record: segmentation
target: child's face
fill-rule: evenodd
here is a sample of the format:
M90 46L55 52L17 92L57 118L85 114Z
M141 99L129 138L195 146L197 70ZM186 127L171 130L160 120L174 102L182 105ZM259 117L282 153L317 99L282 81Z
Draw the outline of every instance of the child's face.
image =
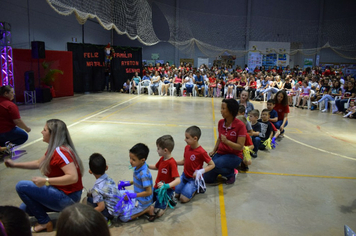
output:
M269 112L262 112L261 117L262 121L265 122L269 120Z
M130 152L129 155L130 159L130 163L132 167L142 166L145 162L145 159L140 159L142 160L138 159L138 157L136 155Z
M356 104L352 101L350 101L350 107L356 106L354 105Z
M285 96L281 93L279 93L277 97L278 104L279 103L281 103L283 101L284 97Z
M185 136L185 141L188 145L193 146L195 145L197 141L197 137L193 137L188 133L186 131Z
M249 119L251 123L255 123L258 119L259 118L251 114L249 114Z
M157 152L159 156L164 156L166 153L166 149L163 149L157 145L156 144L157 148Z
M275 105L272 103L267 103L267 109L271 111L271 109L272 111Z

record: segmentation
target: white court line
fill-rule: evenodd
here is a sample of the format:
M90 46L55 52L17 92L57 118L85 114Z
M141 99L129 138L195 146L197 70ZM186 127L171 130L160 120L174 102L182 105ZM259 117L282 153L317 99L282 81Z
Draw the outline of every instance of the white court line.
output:
M135 97L121 103L115 105L102 111L101 111L90 116L82 119L72 124L67 126L67 128L69 128L74 126L89 119L105 112L116 107L126 103L139 97L140 96L135 96ZM29 146L39 141L43 140L43 138L40 138L35 140L20 146L18 147L23 148L24 148Z
M335 153L328 151L318 148L312 146L301 142L289 137L289 136L284 135L286 136L285 137L301 145L317 150L321 152L327 153L333 155L347 159L351 160L356 161L356 158L354 158L350 157Z

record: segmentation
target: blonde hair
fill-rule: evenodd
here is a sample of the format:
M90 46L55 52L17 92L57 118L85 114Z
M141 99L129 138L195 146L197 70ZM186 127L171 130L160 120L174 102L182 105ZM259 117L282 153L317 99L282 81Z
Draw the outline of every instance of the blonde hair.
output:
M78 155L76 151L68 130L66 124L62 121L58 119L51 119L46 122L46 124L50 134L50 138L49 143L45 157L44 161L40 165L40 169L43 174L48 174L50 171L50 163L54 152L57 147L61 147L68 152L71 156L73 160L75 165L79 167L81 175L85 174L84 173L84 168L81 160Z
M236 118L243 122L246 127L247 121L247 120L245 116L243 115L240 115L236 116Z

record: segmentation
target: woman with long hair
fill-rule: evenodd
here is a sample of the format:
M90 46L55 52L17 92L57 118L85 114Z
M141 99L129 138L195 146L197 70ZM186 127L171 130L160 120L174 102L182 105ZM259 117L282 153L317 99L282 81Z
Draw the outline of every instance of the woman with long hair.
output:
M63 121L56 119L52 119L47 121L42 132L44 142L48 143L48 147L46 153L38 160L27 162L17 163L9 159L5 161L5 165L12 168L33 169L40 169L44 177L33 177L31 181L23 180L18 182L16 186L16 190L23 203L20 208L38 220L38 223L32 228L32 232L38 232L46 230L48 232L53 231L53 225L47 213L53 211L61 211L66 207L80 201L83 187L82 182L82 176L84 172L83 164L76 151L68 130L66 125Z

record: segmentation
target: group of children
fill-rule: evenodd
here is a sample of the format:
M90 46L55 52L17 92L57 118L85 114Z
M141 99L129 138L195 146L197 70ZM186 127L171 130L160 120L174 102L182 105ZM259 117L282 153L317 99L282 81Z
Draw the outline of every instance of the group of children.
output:
M276 145L276 139L280 136L280 131L273 124L278 121L278 116L277 112L273 109L275 105L275 99L271 99L267 101L267 108L263 109L261 114L259 110L255 109L251 111L247 114L245 114L245 108L243 105L239 105L239 108L237 118L241 120L246 126L247 133L251 140L250 142L248 137L246 138L245 147L249 148L250 154L244 152L244 160L241 165L240 168L241 171L248 171L249 169L248 165L250 165L252 161L248 161L248 157L246 160L246 154L251 156L253 158L257 158L259 150L273 149ZM248 114L248 120L244 117Z
M163 215L169 205L172 209L177 203L176 199L183 203L190 201L196 193L200 193L205 191L205 189L197 189L202 186L196 183L202 178L202 174L209 171L215 167L214 163L206 152L199 144L199 139L201 135L200 127L192 126L185 131L185 140L187 144L184 153L184 159L177 161L172 157L172 152L174 148L174 141L172 135L164 135L156 140L157 152L160 158L155 165L150 165L146 163L149 152L149 148L144 143L139 143L133 146L129 151L130 163L133 168L133 181L120 181L117 185L105 172L108 168L105 158L101 154L95 153L90 156L89 161L89 173L94 175L96 179L94 186L88 193L87 202L104 215L110 225L112 220L116 217L124 222L134 219L144 214L148 215L148 220L152 222L158 217ZM154 170L158 171L156 180L154 184L150 170ZM177 165L181 165L185 167L182 175L179 175ZM127 190L124 188L133 185L134 190ZM204 161L208 165L203 168Z

